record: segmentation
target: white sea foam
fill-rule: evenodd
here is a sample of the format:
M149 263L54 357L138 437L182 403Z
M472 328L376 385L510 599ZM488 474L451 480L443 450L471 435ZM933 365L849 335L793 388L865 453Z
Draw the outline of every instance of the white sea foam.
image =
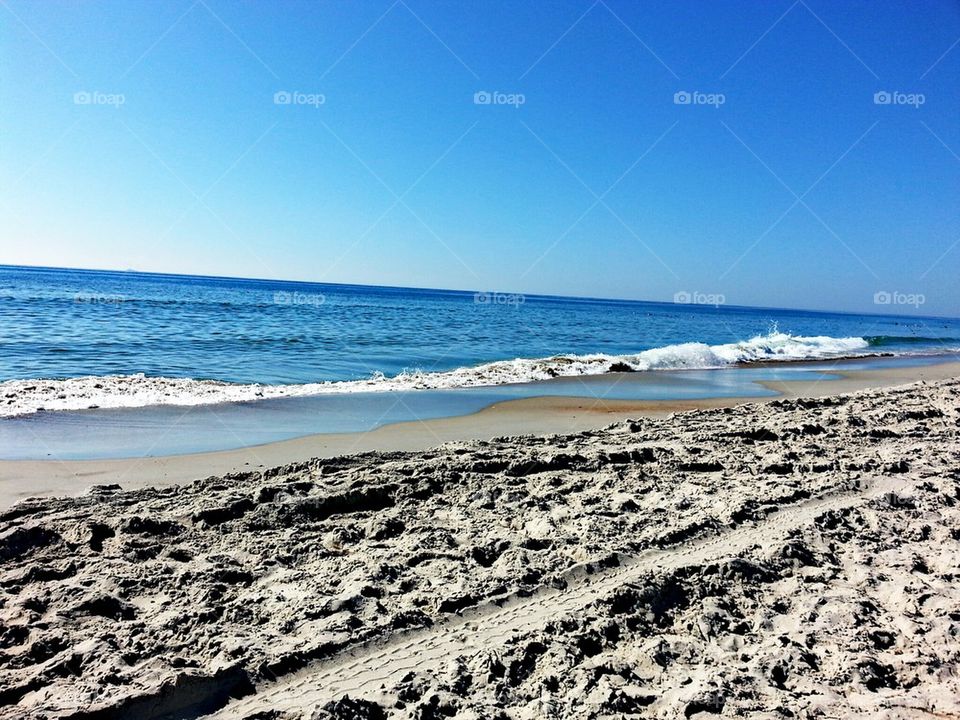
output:
M859 337L836 338L825 336L801 337L775 331L743 342L717 345L685 343L646 350L632 355L566 355L534 359L519 358L440 372L407 371L391 378L378 374L363 380L286 385L237 384L206 380L148 377L142 375L114 376L93 376L52 380L13 380L0 383L0 417L27 415L43 410L50 411L170 405L188 406L284 397L297 397L337 393L373 392L489 386L545 380L551 378L602 374L610 371L612 365L621 363L636 371L721 368L740 363L764 361L793 361L859 355L869 347L868 341Z

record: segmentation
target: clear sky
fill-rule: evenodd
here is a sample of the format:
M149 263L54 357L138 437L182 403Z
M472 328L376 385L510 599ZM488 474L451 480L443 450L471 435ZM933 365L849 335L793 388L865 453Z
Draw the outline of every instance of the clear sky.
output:
M960 315L960 3L950 0L910 2L561 0L548 2L381 0L310 2L0 0L0 262L360 283L670 300L679 291L722 294L730 304ZM923 294L924 306L877 307L877 292Z

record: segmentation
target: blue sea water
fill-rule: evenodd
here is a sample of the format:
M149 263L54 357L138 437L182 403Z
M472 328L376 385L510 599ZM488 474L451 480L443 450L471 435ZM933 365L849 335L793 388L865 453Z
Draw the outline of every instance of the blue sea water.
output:
M0 459L80 459L178 454L248 446L316 433L365 431L388 423L463 415L506 400L543 395L635 400L770 396L774 393L760 382L793 379L831 381L836 358L864 356L846 368L939 362L960 348L960 320L516 295L0 266ZM748 361L802 360L817 362L740 366ZM584 379L626 366L641 372Z
M146 374L150 377L209 379L237 383L292 384L365 379L376 373L389 377L412 371L433 373L480 366L489 362L577 355L633 356L648 350L691 343L717 346L771 335L771 329L793 337L864 338L864 348L823 342L800 353L811 357L880 352L899 354L955 351L960 345L960 319L838 314L793 310L588 299L146 274L0 266L0 380ZM710 356L680 352L657 358L650 368L713 366ZM528 367L498 373L499 379L536 380ZM761 352L742 359L777 359L776 353Z

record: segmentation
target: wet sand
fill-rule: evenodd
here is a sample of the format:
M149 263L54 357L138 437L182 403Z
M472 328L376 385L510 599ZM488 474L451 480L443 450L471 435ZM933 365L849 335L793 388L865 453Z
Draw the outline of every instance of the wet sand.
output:
M620 401L546 396L498 403L470 415L386 425L367 432L312 435L285 441L225 451L156 457L96 460L28 460L0 461L0 509L28 497L81 494L92 485L117 484L126 489L182 483L202 478L271 467L300 461L375 451L409 451L422 450L457 440L486 440L496 437L574 433L601 428L614 422L637 417L663 417L687 410L734 406L747 402L769 402L777 397L750 398L746 397L667 401ZM837 379L766 382L761 384L779 393L779 398L818 397L869 388L890 387L916 381L960 377L960 363L950 362L933 365L845 371L841 360L831 372ZM649 381L643 373L622 375L621 383ZM607 383L610 377L592 376L581 378L585 385Z

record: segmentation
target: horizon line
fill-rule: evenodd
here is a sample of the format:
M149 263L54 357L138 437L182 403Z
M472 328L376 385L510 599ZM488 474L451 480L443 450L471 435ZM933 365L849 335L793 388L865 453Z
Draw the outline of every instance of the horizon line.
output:
M527 297L600 302L629 303L660 305L673 305L681 307L713 307L718 310L722 307L737 309L800 312L832 315L891 317L909 319L935 319L958 320L960 315L907 315L892 313L840 310L826 310L758 305L740 305L723 303L715 306L707 303L679 303L667 300L653 300L605 297L468 289L425 287L285 279L281 278L260 278L243 276L161 272L145 270L33 265L0 263L0 268L12 268L34 270L75 271L84 272L147 275L218 280L237 280L257 282L277 282L308 285L327 285L340 287L369 288L469 294L484 293L509 294Z

